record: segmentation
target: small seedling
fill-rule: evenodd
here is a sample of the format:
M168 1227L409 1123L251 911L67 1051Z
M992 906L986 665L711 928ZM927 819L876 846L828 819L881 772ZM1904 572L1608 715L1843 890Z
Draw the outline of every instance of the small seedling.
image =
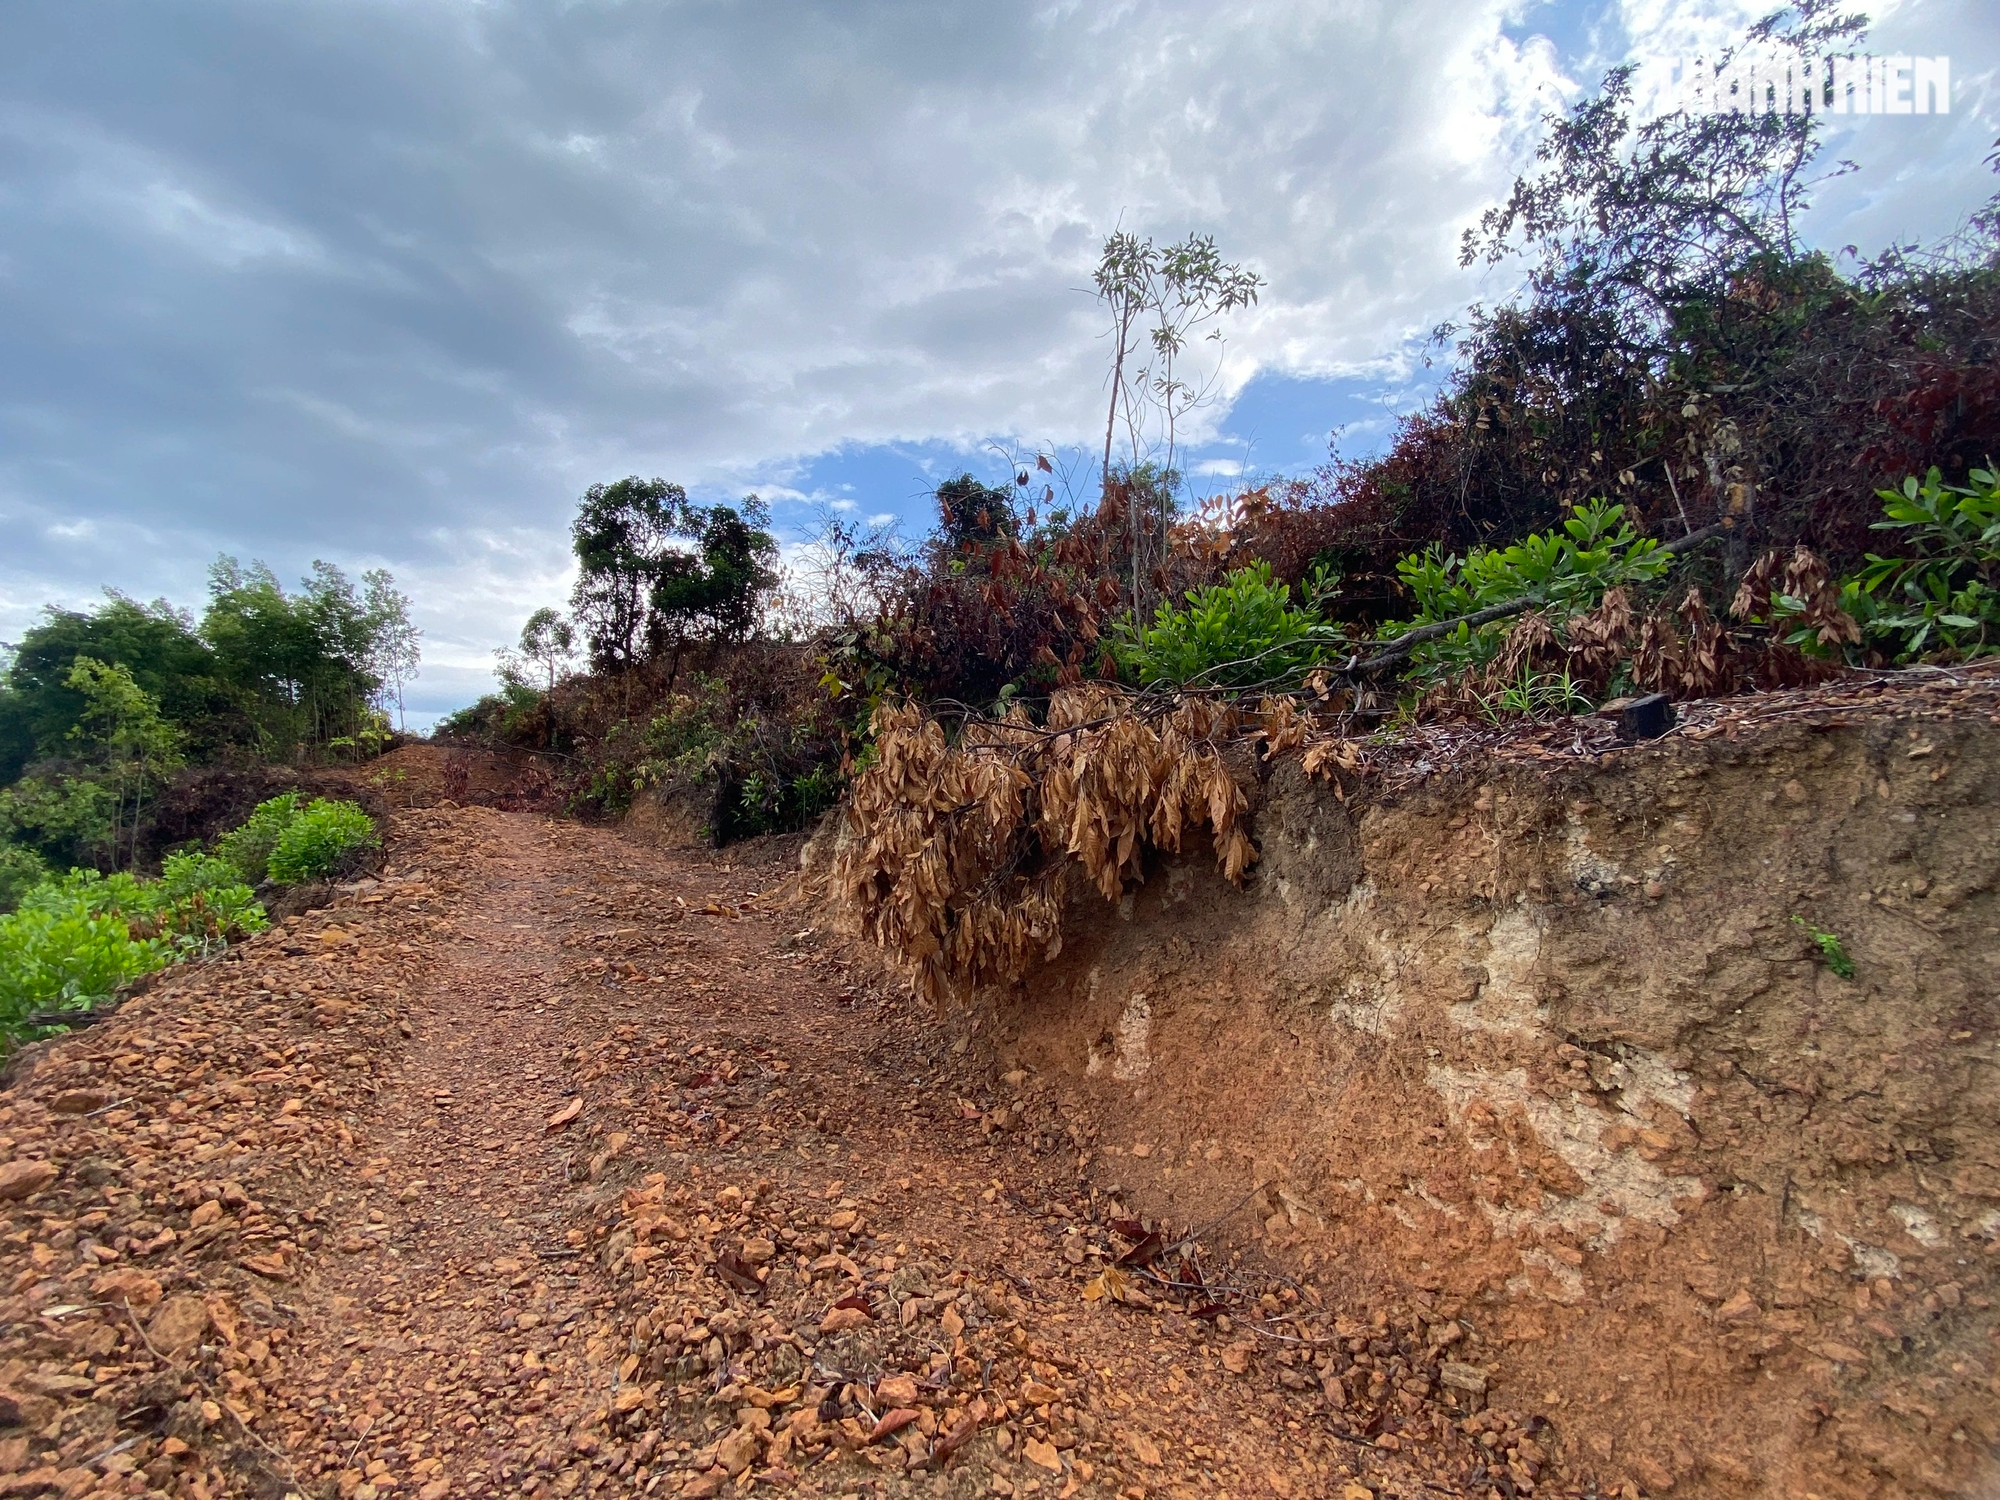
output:
M1837 934L1814 926L1801 916L1795 915L1791 920L1812 939L1829 969L1844 980L1854 980L1856 973L1856 967Z

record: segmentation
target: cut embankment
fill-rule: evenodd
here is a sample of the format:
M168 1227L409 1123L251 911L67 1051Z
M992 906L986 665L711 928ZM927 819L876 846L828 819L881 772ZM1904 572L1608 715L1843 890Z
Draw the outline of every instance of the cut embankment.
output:
M1004 1059L1058 1085L1103 1186L1182 1223L1221 1215L1281 1264L1306 1267L1358 1306L1401 1302L1464 1328L1456 1353L1494 1401L1544 1417L1565 1478L1647 1492L1842 1496L1994 1493L2000 1420L1993 1298L2000 1261L2000 905L2000 743L1988 688L1945 683L1740 718L1733 729L1595 756L1491 761L1386 792L1379 780L1313 781L1281 757L1268 771L1254 813L1262 859L1248 891L1230 890L1200 858L1168 864L1121 904L1078 907L1063 954L1011 994L980 997Z

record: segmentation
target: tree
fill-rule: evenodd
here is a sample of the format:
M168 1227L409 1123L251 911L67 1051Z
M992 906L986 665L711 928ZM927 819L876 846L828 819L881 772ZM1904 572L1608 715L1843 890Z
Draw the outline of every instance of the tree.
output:
M1161 248L1121 230L1106 240L1095 277L1099 297L1110 313L1113 344L1110 398L1102 465L1102 492L1123 511L1129 535L1130 585L1135 612L1141 611L1148 564L1165 556L1177 475L1174 463L1179 430L1188 415L1211 399L1220 361L1191 373L1189 341L1207 327L1203 341L1220 345L1221 331L1209 326L1225 313L1256 304L1263 279L1240 264L1223 262L1211 236L1190 234L1185 241ZM1112 441L1122 410L1131 454L1121 473L1113 472ZM1148 411L1156 415L1165 450L1158 463L1150 450ZM1143 347L1148 351L1145 363L1136 373L1129 368L1133 354ZM1141 486L1130 479L1143 469L1153 478ZM1137 330L1150 319L1143 344Z
M934 497L941 513L939 539L952 557L981 549L1002 538L1016 535L1019 524L1013 496L1005 489L985 486L968 472L939 484Z
M671 652L668 691L676 680L682 648L689 639L699 638L714 642L743 640L756 624L763 599L778 582L775 566L779 548L769 530L769 507L753 494L738 508L722 505L687 508L699 552L677 554L662 567L651 592L647 639L653 654Z
M1161 472L1174 473L1178 424L1212 396L1217 367L1189 375L1185 367L1188 340L1225 313L1256 304L1263 281L1258 274L1220 259L1212 236L1190 235L1185 242L1167 247L1160 255L1150 305L1155 320L1149 334L1154 362L1147 373L1165 423L1166 450ZM1210 328L1203 341L1221 344L1221 329Z
M348 577L334 565L315 558L295 605L309 625L315 650L308 659L305 685L311 740L320 743L354 733L383 682L373 668L379 651L378 622Z
M399 731L405 728L404 685L419 676L422 631L410 619L411 598L396 589L393 577L387 569L373 569L363 573L365 607L374 642L369 665L372 673L384 684L385 698L393 694Z
M111 788L89 776L35 774L0 792L0 860L14 865L18 879L38 863L57 870L106 859L117 846L115 801ZM34 857L29 861L8 853L15 850Z
M1126 364L1135 350L1140 318L1149 304L1159 257L1151 239L1142 240L1127 231L1116 231L1106 240L1095 275L1098 295L1110 314L1113 343L1107 422L1102 461L1102 483L1110 483L1112 448L1121 404L1128 410L1128 430L1131 420Z
M383 636L401 629L404 637L397 647L408 671L414 660L415 638L404 613L400 628L393 617L401 600L385 572L370 607L339 568L316 560L298 595L288 595L268 566L256 562L247 568L225 555L210 570L211 602L201 624L201 635L214 652L217 674L236 694L255 723L258 748L277 755L354 736L368 727L372 701L384 684L376 665L388 650Z
M103 603L93 610L46 609L42 620L26 632L6 670L6 692L0 694L0 784L12 783L33 760L65 753L68 732L84 708L84 697L70 682L71 668L80 655L126 667L138 685L160 703L162 715L184 732L191 749L211 755L242 739L248 727L217 677L212 653L196 632L188 615L160 599L146 605L109 589Z
M613 484L593 486L584 496L571 532L581 573L572 596L572 613L583 630L593 667L601 671L624 671L646 655L671 654L670 684L686 640L697 637L715 640L741 640L755 623L764 597L776 584L777 543L769 531L769 507L753 494L738 507L694 505L680 485L631 477Z
M1808 202L1823 120L1822 70L1828 53L1857 44L1866 30L1866 17L1841 13L1835 0L1802 0L1751 28L1745 46L1787 60L1794 74L1813 93L1812 110L1769 112L1753 99L1742 112L1673 112L1633 126L1633 65L1613 68L1596 96L1546 118L1547 134L1536 152L1539 170L1518 178L1508 198L1463 233L1460 263L1497 262L1519 252L1536 257L1531 284L1535 296L1602 298L1613 311L1627 340L1657 349L1660 330L1691 300L1720 298L1753 258L1788 261L1801 254L1795 223ZM1735 52L1710 63L1716 77L1725 77Z
M674 543L700 533L684 488L660 479L645 480L632 476L614 483L594 485L584 495L572 528L573 547L580 571L572 596L572 614L581 628L595 670L618 671L636 664L646 643L653 595L660 582L686 567L686 555Z
M182 764L179 734L160 717L158 701L139 687L128 668L79 656L69 673L69 683L83 698L84 706L68 737L93 750L112 783L116 799L112 832L111 859L114 870L118 866L128 793L130 800L130 856L136 861L140 820L149 784Z
M544 606L531 614L521 632L519 647L521 654L543 666L546 672L548 691L552 693L560 670L574 656L575 632L569 621L559 611Z

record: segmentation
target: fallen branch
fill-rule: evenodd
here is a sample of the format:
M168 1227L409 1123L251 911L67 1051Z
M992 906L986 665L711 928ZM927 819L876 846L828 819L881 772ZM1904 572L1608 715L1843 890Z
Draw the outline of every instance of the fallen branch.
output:
M1383 650L1365 659L1352 659L1338 670L1343 675L1353 677L1371 674L1404 661L1418 646L1446 635L1462 626L1474 629L1525 612L1544 601L1538 594L1526 594L1469 614L1419 627L1398 637ZM1652 555L1671 555L1686 551L1729 530L1728 523L1716 523L1658 546Z

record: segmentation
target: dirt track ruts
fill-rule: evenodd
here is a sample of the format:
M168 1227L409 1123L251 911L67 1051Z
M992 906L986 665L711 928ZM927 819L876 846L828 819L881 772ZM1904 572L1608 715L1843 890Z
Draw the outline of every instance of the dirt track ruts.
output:
M1146 1281L1143 1233L1087 1178L1088 1146L1033 1077L992 1075L981 1042L917 1006L798 910L764 898L795 866L790 840L720 854L664 852L531 814L444 808L401 817L384 882L160 985L112 1021L49 1046L0 1102L0 1158L20 1186L0 1250L0 1423L0 1495L300 1493L362 1499L526 1494L707 1494L759 1486L806 1494L1297 1495L1472 1493L1534 1481L1535 1437L1486 1423L1518 1456L1509 1471L1438 1403L1439 1329L1320 1305L1317 1289L1253 1271L1214 1252L1150 1267L1170 1282L1198 1273L1211 1292L1179 1296Z

